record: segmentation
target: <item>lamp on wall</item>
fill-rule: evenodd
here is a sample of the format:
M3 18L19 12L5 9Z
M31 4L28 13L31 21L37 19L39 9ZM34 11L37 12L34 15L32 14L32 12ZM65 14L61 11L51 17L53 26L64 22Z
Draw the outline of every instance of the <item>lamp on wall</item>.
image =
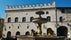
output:
M68 31L68 38L70 38L70 33Z

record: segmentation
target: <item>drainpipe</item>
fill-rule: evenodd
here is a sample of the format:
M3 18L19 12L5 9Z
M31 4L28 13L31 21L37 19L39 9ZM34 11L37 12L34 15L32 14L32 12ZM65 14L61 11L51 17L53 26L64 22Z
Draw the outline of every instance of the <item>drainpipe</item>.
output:
M56 37L57 35L57 23L58 25L57 18L57 8L55 8L56 18Z

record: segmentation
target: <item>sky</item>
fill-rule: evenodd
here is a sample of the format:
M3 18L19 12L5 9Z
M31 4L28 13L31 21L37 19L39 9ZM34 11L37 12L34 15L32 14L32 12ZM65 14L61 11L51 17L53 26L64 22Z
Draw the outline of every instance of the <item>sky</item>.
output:
M7 5L15 6L18 5L29 5L32 4L30 5L35 4L42 4L46 3L47 5L48 2L51 3L54 1L56 2L56 7L71 7L71 0L0 0L0 18L5 18L5 13L6 15L5 10Z

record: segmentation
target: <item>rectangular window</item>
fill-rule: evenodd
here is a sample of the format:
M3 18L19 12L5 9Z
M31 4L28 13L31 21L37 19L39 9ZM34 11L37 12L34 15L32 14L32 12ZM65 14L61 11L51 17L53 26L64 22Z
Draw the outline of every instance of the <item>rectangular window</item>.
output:
M62 10L61 8L61 12L66 14L71 13L71 9L67 8L63 8Z
M71 9L66 9L66 13L71 13Z
M65 13L65 9L61 9L61 12L64 13Z

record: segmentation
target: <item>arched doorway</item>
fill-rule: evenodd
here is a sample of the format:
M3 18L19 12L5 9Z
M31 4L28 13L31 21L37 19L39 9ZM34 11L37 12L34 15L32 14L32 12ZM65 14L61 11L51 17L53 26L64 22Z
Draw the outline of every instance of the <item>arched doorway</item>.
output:
M9 30L7 33L7 37L11 37L11 32Z
M63 36L67 37L68 30L67 27L63 26L59 26L61 27L57 28L57 36Z
M20 32L18 31L17 30L16 35L20 35Z
M50 28L48 28L47 31L47 35L49 35L49 32L52 36L54 33L54 31Z
M26 35L30 35L30 32L28 31L24 34Z

